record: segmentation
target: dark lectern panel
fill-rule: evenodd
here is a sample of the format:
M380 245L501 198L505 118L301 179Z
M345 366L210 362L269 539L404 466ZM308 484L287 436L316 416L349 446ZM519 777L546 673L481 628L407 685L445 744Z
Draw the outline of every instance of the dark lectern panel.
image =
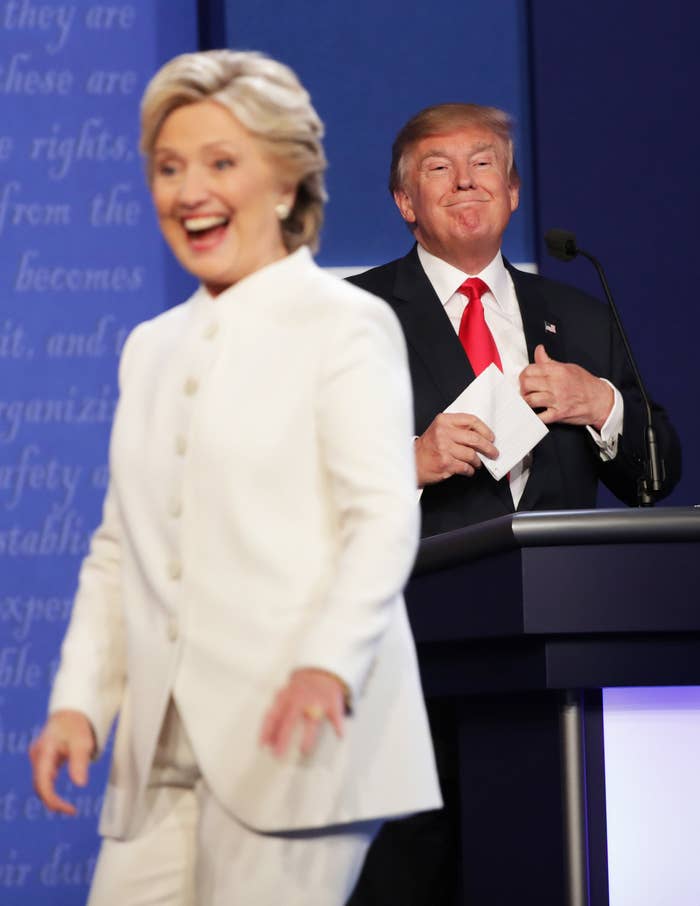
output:
M594 689L624 686L665 686L700 685L700 633L676 635L628 635L537 638L487 639L447 643L419 644L419 653L422 684L427 698L454 695L462 696L572 689Z
M613 638L558 639L546 643L546 684L549 689L600 688L635 686L665 686L700 685L700 634L676 636L665 635L661 637L645 636L620 636Z
M615 544L525 548L522 552L524 598L523 603L524 632L528 634L623 632L657 632L700 631L700 607L697 602L700 583L700 541L669 544Z
M479 637L519 635L523 632L523 601L521 551L512 551L455 568L440 570L413 578L406 589L406 597L412 629L417 641L428 642Z
M420 644L418 649L422 683L425 695L430 698L450 695L467 696L489 693L508 693L549 689L546 642L520 639L502 640L481 640L473 641Z
M546 636L557 634L700 631L700 609L697 590L700 585L700 541L668 543L541 546L510 550L467 563L414 576L406 589L406 598L414 634L418 642L521 636Z

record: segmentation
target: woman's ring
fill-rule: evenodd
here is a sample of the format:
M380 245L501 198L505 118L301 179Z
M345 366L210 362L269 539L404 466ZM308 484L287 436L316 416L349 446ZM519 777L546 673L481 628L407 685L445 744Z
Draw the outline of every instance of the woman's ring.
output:
M304 716L310 720L316 722L320 721L324 716L325 712L323 707L319 704L314 704L304 707L303 712Z

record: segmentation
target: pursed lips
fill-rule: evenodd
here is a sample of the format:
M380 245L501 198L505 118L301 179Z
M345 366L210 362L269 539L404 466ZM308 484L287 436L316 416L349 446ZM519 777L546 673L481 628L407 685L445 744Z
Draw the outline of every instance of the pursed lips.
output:
M447 207L460 206L466 206L474 204L480 204L488 202L490 200L487 196L486 198L464 198L458 199L451 201L446 202L445 205Z

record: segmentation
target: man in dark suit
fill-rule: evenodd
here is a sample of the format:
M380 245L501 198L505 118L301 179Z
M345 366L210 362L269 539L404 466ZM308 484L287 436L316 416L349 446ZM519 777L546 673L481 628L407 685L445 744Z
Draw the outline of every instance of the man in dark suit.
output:
M407 256L349 279L386 300L397 314L406 335L414 391L416 464L421 496L423 536L433 535L520 510L594 508L600 480L625 504L636 505L638 483L643 474L645 417L642 402L607 307L577 289L514 269L501 255L502 236L518 203L520 181L514 161L510 118L501 110L469 104L446 104L422 110L403 127L393 146L390 189L403 218L417 242ZM452 906L457 878L455 834L450 828L450 813L456 814L456 767L451 753L449 703L430 708L448 818L433 813L387 825L376 841L350 905ZM549 428L547 436L499 483L491 477L476 454L495 457L497 442L488 426L471 414L447 414L443 411L476 376L463 335L468 306L466 279L479 278L484 319L504 375ZM666 473L663 495L669 493L680 477L680 445L664 410L654 404L653 416Z

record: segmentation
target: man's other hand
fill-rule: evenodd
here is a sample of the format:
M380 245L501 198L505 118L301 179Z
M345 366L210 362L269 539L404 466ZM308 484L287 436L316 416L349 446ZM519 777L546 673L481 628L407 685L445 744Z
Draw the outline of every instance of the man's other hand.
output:
M520 374L521 395L531 408L542 410L537 414L545 424L560 423L590 426L599 432L610 414L614 401L614 392L607 383L576 364L558 362L548 356L543 345L538 345L535 350L535 362L527 366Z

